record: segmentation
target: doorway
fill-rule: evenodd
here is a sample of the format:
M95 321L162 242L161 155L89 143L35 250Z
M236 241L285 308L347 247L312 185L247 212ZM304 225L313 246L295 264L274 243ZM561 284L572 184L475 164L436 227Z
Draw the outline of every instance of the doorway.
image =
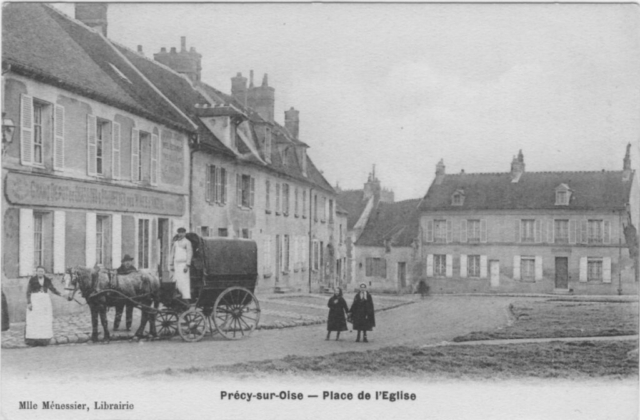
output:
M276 268L275 283L279 283L280 278L281 274L282 254L282 244L280 239L280 235L276 235L276 262L275 266Z
M555 289L568 289L568 257L555 257Z
M400 288L403 289L406 287L406 262L398 262L397 272L398 276L398 283Z
M499 261L497 260L491 260L490 263L490 281L491 287L498 287L500 283L499 278L500 274Z
M158 237L160 254L159 257L158 272L161 277L161 281L165 282L169 282L171 277L169 269L169 262L171 242L170 239L170 232L169 219L165 218L158 218Z

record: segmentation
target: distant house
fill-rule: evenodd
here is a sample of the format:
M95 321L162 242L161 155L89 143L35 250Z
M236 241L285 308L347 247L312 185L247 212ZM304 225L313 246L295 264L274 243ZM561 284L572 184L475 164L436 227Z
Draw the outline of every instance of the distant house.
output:
M527 173L522 152L513 160L510 173L446 174L443 161L436 166L436 177L419 206L425 272L432 291L437 293L464 292L570 293L587 294L635 294L638 290L638 253L636 229L638 225L640 197L638 182L632 169L628 146L622 171L558 172Z

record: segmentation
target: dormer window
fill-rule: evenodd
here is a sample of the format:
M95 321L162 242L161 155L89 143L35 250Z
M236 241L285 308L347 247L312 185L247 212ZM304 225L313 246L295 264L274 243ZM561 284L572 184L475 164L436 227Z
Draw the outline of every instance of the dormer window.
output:
M555 192L556 194L556 200L555 205L569 205L571 195L571 191L569 187L565 184L562 184L557 187Z
M463 191L461 190L457 190L452 196L452 205L455 206L461 206L464 204L464 200L465 196Z

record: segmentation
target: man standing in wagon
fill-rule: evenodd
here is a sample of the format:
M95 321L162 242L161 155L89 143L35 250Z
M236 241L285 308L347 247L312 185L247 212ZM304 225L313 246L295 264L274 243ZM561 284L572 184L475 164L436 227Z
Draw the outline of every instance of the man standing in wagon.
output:
M180 292L183 299L190 300L191 298L191 292L190 275L189 271L193 253L191 242L185 237L186 233L186 228L179 228L177 231L177 236L172 245L170 257L170 268L173 274L174 281L176 282L176 287Z

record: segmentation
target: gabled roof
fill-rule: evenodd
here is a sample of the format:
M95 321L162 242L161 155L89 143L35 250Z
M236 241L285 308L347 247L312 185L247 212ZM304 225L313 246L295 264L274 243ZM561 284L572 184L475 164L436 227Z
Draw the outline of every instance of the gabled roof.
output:
M141 76L127 59L122 56L106 38L75 20L70 18L48 5L35 3L9 3L3 7L3 62L10 65L13 71L122 109L151 120L185 131L195 131L192 122L183 115L146 80Z
M347 229L351 230L358 221L367 204L367 200L364 199L364 194L363 190L343 190L338 192L336 200L338 205L348 213L347 224Z
M617 210L624 209L629 200L632 181L623 181L623 171L595 171L591 172L524 172L518 182L512 183L510 173L468 174L460 174L444 175L441 184L433 182L419 207L423 211L447 210L456 211L474 209L472 210L556 209L579 210ZM565 183L572 191L569 205L561 206L556 205L556 187ZM464 205L452 206L451 195L458 189L464 189L465 193Z
M401 247L407 247L412 245L415 239L419 237L419 226L420 212L418 208L419 199L412 199L399 202L379 202L377 206L371 214L365 228L356 243L357 246L384 246L387 241L390 246Z

